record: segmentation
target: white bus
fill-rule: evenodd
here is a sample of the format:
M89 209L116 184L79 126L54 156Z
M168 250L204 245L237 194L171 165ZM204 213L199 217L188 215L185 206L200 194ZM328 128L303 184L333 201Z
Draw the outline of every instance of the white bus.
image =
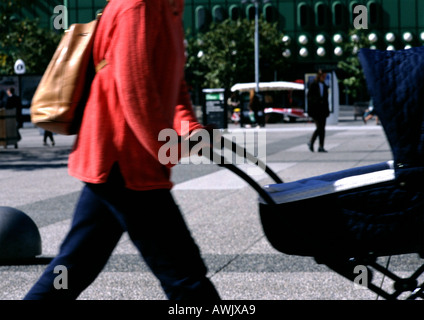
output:
M299 120L307 120L308 118L304 108L304 101L305 85L301 79L297 82L276 81L272 82L259 82L259 93L264 110L265 122L268 123L273 123L285 121L293 122ZM256 83L252 82L253 83L238 83L231 87L231 92L240 92L241 106L238 110L241 124L249 124L249 94L251 90L256 90Z

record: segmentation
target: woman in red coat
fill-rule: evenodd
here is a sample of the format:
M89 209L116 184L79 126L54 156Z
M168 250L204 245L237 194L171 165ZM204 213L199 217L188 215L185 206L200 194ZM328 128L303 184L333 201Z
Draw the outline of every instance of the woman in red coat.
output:
M202 128L195 118L184 80L185 51L182 23L183 0L111 0L105 9L96 32L93 55L95 64L105 61L106 65L97 73L92 85L80 130L69 160L69 174L86 183L75 211L72 226L61 247L60 252L27 295L25 299L75 299L95 279L106 263L123 232L128 232L131 239L161 284L169 299L220 299L215 288L206 276L207 271L196 245L171 194L170 170L172 163L164 164L163 159L159 159L159 151L164 142L158 139L161 130L173 128L186 139L193 130ZM59 265L66 267L69 280L67 289L56 288L54 268ZM188 132L181 132L183 122L188 124Z

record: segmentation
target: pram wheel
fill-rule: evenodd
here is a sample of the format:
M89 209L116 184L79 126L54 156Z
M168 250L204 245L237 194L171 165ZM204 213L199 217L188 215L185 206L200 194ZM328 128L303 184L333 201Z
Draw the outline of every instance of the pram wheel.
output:
M409 278L405 279L398 279L394 284L394 288L395 290L400 292L413 291L417 288L418 285L418 281L416 279L412 279Z

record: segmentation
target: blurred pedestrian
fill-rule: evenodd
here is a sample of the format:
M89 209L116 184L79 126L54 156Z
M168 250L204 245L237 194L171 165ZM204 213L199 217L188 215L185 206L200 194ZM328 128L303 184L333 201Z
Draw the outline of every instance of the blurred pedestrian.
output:
M373 101L371 98L369 105L369 106L365 112L364 111L363 120L366 125L367 123L367 122L375 117L376 117L376 124L379 125L379 119L375 112L374 105L373 106Z
M9 137L18 141L22 140L21 139L21 135L19 130L22 126L21 115L21 111L22 107L21 100L15 93L15 88L11 87L6 90L6 94L3 99L3 106L7 111L9 119L6 120L7 125L9 128L8 130L10 135L11 130L16 130L16 137ZM17 147L17 144L14 146Z
M22 127L22 105L20 97L15 94L15 88L13 87L9 87L6 92L7 94L7 98L5 106L6 109L15 109L16 115L16 120L18 129Z
M318 152L327 152L324 147L325 141L325 132L326 120L329 115L328 91L329 87L325 84L326 74L321 70L319 70L316 77L312 83L310 84L307 96L308 102L308 114L313 120L315 124L316 128L311 137L308 143L309 150L314 153L314 144L317 138L319 139L319 145Z
M240 103L241 103L238 91L234 92L233 92L229 98L228 97L227 103L229 110L231 114L231 120L237 125L240 120Z
M7 101L7 95L5 91L4 90L0 90L0 109L5 108Z
M97 66L102 60L104 66L95 76L76 142L69 159L69 174L86 182L75 210L71 228L60 248L59 253L24 299L74 299L93 282L105 265L123 233L128 232L130 238L160 283L167 297L172 300L187 299L216 300L220 297L206 274L207 270L196 244L170 191L172 184L170 177L171 164L163 165L159 155L163 143L158 137L162 130L174 128L184 141L194 134L193 130L202 128L196 119L186 87L183 74L185 62L184 38L182 26L183 0L111 0L105 10L99 23L94 42L94 61ZM67 270L67 289L57 289L55 267L59 265ZM189 121L189 132L181 132L183 122ZM181 156L188 156L188 150L181 150ZM206 146L211 142L201 140Z
M253 126L260 127L264 127L265 125L264 107L260 98L258 94L252 89L250 91L249 110L251 123Z
M53 135L54 134L50 131L46 130L44 130L43 139L43 145L46 146L48 145L47 141L49 138L52 145L53 146L55 146L55 141Z
M7 89L7 94L6 109L12 109L16 108L17 109L21 107L21 101L19 97L15 94L15 89L12 87L11 87Z

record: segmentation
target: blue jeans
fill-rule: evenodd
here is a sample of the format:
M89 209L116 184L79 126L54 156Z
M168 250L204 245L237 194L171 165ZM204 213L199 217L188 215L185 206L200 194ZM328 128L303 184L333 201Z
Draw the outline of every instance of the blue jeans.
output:
M216 300L220 297L206 275L207 271L199 251L169 190L134 191L125 188L118 170L113 170L107 184L85 184L75 211L71 228L60 248L58 256L53 259L40 278L23 299L29 300L48 299L76 299L82 291L90 285L102 270L125 230L151 270L158 279L169 300L195 299ZM54 280L60 274L54 271L55 267L60 265L67 267L68 289L55 289Z

